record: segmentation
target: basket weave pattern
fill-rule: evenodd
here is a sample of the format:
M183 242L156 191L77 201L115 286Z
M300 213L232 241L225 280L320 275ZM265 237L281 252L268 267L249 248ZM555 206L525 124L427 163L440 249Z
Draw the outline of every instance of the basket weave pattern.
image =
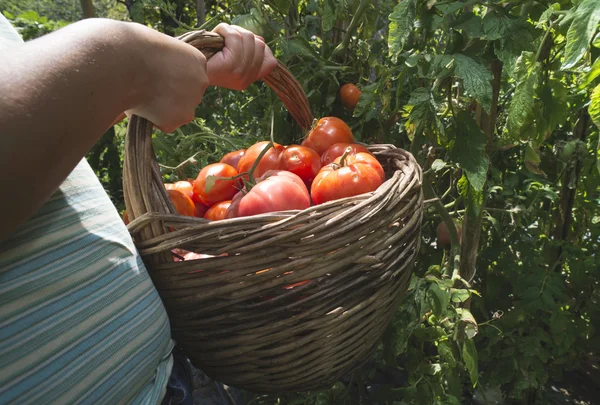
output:
M386 170L387 181L375 192L330 202L301 211L288 211L212 222L201 219L177 215L165 190L151 143L152 123L134 115L130 120L125 148L124 189L126 208L132 221L128 227L168 312L174 339L198 367L218 381L256 392L279 392L307 390L323 387L363 364L372 354L399 301L405 294L420 239L423 199L421 188L422 172L411 154L391 145L368 146ZM310 127L312 116L303 90L287 70L281 65L264 81L274 89L295 119L305 129ZM198 31L179 37L210 56L223 46L221 38L209 33ZM213 256L197 260L173 261L172 249L182 249Z

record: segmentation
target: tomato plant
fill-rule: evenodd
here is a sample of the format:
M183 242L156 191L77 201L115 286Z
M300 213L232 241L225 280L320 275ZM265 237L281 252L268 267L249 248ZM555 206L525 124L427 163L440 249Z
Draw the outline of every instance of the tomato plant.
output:
M305 146L314 150L321 156L328 148L337 143L354 143L354 137L351 129L342 119L335 117L325 117L320 119L319 119L316 125L309 133L306 138L302 143L302 146Z

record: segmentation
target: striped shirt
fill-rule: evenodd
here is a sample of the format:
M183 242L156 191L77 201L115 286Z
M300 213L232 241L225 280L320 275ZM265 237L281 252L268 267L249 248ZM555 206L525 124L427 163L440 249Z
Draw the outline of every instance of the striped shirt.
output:
M5 241L0 242L0 404L157 404L163 399L172 366L170 327L164 307L120 217L88 163L84 158L41 209ZM0 13L0 46L10 46L8 23Z

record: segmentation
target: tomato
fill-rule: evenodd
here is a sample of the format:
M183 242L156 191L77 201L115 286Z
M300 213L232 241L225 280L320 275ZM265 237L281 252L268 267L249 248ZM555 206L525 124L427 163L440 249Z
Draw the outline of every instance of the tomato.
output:
M193 199L194 192L193 191L193 185L188 181L177 181L179 182L175 182L172 186L172 189L179 190L181 191L189 197Z
M231 204L231 200L225 200L227 201L222 201L210 207L206 212L204 216L205 219L216 221L217 220L222 220L226 218L227 211Z
M207 208L204 204L200 202L194 201L195 209L195 216L201 218L203 218L207 210Z
M220 161L220 163L223 163L228 164L233 167L237 169L239 161L246 151L246 149L239 149L241 150L234 151L226 154Z
M196 209L193 201L186 195L182 191L174 189L169 189L167 192L176 210L180 215L185 216L195 216Z
M323 167L313 182L311 189L312 200L314 204L320 204L325 202L362 194L374 191L385 181L385 175L383 169L373 155L360 152L356 154L344 156L338 158L331 164Z
M309 133L301 145L315 150L320 156L331 146L337 143L354 143L354 138L350 127L342 120L336 117L324 117L319 120L314 128Z
M239 179L224 180L226 179L217 179L208 192L206 189L206 181L208 176L224 177L228 178L233 177L238 175L237 169L227 164L221 163L214 163L205 167L200 171L194 184L194 193L203 204L210 206L221 201L229 200L239 191L236 187L239 183Z
M270 212L274 212L290 210L302 210L310 207L310 197L308 191L301 178L290 172L276 170L266 174L258 180L257 184L252 187L250 191L243 190L236 194L228 211L227 218L243 217Z
M361 97L361 92L356 85L349 83L343 85L340 90L340 94L342 103L346 109L350 110L354 110L359 101L360 95Z
M308 187L309 187L321 168L321 162L319 154L312 149L303 146L295 145L291 145L282 152L281 157L281 169L295 174L301 178Z
M273 147L269 149L263 157L262 157L253 174L254 178L258 178L268 171L279 169L280 161L280 155L284 149L282 145L275 143ZM237 168L239 173L248 172L262 151L269 143L269 141L261 141L249 147L240 159Z
M331 163L337 158L343 155L344 152L349 145L352 149L349 154L355 154L359 152L362 152L371 154L371 152L365 147L359 144L337 143L328 148L325 153L323 153L321 157L321 161L322 167Z
M450 249L451 245L451 242L449 230L444 221L441 221L437 228L437 242L439 246L445 249ZM458 234L459 240L459 244L462 240L462 226L456 222L455 225Z

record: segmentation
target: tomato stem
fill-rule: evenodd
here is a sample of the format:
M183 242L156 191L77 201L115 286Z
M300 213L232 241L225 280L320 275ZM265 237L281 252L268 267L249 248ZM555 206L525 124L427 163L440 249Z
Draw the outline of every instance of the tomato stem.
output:
M339 165L342 167L346 166L345 165L347 156L352 152L352 147L350 146L348 146L345 150L341 157Z

